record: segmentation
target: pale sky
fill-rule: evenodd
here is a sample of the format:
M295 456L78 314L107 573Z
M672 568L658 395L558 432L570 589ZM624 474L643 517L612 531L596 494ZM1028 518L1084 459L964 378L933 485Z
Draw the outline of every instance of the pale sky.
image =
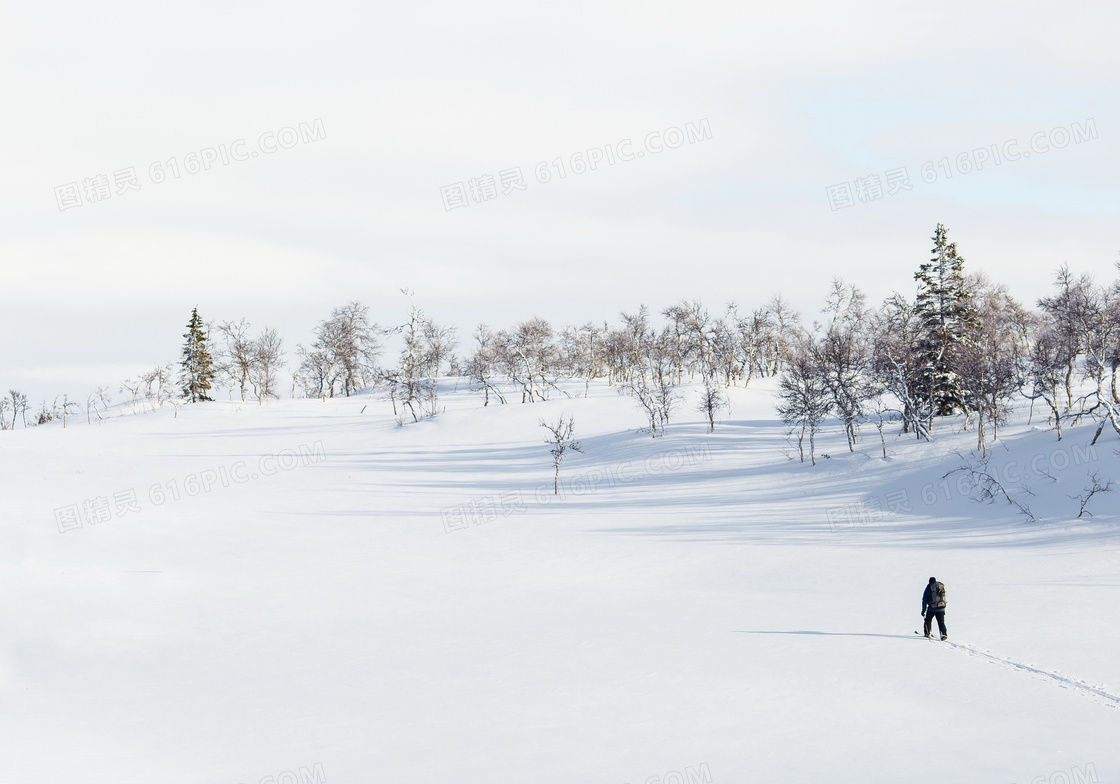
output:
M1119 6L1113 3L597 3L376 4L7 4L0 7L0 156L5 185L0 195L0 391L18 385L37 401L65 392L77 397L152 365L176 360L191 307L214 320L241 318L279 328L292 349L334 305L360 298L386 326L404 318L403 286L439 321L457 325L464 340L480 320L498 327L538 314L560 326L699 296L716 312L731 298L750 309L780 290L812 319L834 274L863 287L875 302L895 289L913 293L912 272L927 256L935 224L944 222L971 270L983 270L1030 303L1045 292L1059 263L1111 280L1120 249ZM441 188L475 179L478 200L448 211ZM503 195L499 173L520 167L525 187ZM911 188L888 193L887 174L904 168ZM851 187L852 207L829 201L829 186ZM572 172L593 148L604 156L593 171ZM686 128L711 130L671 148ZM193 153L214 159L195 174ZM301 123L320 137L298 138Z

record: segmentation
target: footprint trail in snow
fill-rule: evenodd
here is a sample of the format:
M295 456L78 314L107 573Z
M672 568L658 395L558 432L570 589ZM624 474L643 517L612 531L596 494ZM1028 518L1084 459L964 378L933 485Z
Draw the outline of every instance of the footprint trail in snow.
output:
M1018 662L993 655L965 644L951 641L944 641L944 643L971 656L980 657L1003 667L1025 673L1037 679L1045 680L1055 684L1061 688L1069 688L1091 697L1101 703L1113 708L1120 708L1120 697L1105 690L1081 680L1073 678L1054 672L1049 672Z

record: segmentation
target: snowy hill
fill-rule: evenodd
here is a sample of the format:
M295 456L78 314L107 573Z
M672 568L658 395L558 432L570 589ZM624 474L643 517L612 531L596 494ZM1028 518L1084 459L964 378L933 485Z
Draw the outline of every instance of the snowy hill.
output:
M463 382L441 381L442 416L399 428L385 400L361 397L249 404L218 402L0 434L0 580L0 781L17 783L484 782L735 782L1120 781L1119 494L1098 492L1076 516L1093 478L1120 477L1116 440L1108 433L1091 449L1092 424L1070 427L1063 440L1021 411L980 466L961 422L939 425L932 444L886 432L887 459L871 426L853 454L836 426L824 434L818 465L798 462L774 413L772 384L733 390L732 413L709 434L690 397L663 438L651 439L633 402L603 385L541 403L483 406ZM558 496L538 418L572 414L585 452L564 459ZM917 638L921 592L931 574L949 587L948 645ZM1003 499L978 504L976 472L953 471L967 464L994 477L1030 515Z

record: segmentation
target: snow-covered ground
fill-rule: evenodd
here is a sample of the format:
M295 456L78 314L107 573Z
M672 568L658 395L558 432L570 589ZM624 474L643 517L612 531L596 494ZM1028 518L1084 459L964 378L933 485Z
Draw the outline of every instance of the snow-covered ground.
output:
M1070 428L1063 441L1019 418L1002 432L988 467L1037 518L1033 522L1002 500L989 506L968 500L964 474L944 475L968 460L976 436L942 425L931 445L888 434L886 460L873 427L851 455L837 427L825 434L817 467L795 461L773 412L772 383L733 391L734 409L711 435L690 400L663 438L649 439L634 403L602 385L540 404L489 406L453 380L443 383L440 418L397 428L387 402L375 398L208 404L0 434L0 783L203 784L421 782L638 784L642 782L945 782L1120 781L1120 518L1120 492L1094 497L1084 518L1075 520L1090 473L1120 478L1114 433L1090 450L1091 424ZM564 461L561 497L553 496L550 459L536 420L572 414L585 451ZM919 639L921 592L931 574L948 585L950 644Z

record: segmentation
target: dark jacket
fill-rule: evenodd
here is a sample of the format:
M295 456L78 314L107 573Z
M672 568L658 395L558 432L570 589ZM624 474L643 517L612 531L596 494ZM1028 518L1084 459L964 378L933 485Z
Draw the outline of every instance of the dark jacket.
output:
M928 608L931 612L945 612L947 601L939 607L933 607L932 604L933 599L932 592L933 584L927 584L922 599L922 613L926 612Z

